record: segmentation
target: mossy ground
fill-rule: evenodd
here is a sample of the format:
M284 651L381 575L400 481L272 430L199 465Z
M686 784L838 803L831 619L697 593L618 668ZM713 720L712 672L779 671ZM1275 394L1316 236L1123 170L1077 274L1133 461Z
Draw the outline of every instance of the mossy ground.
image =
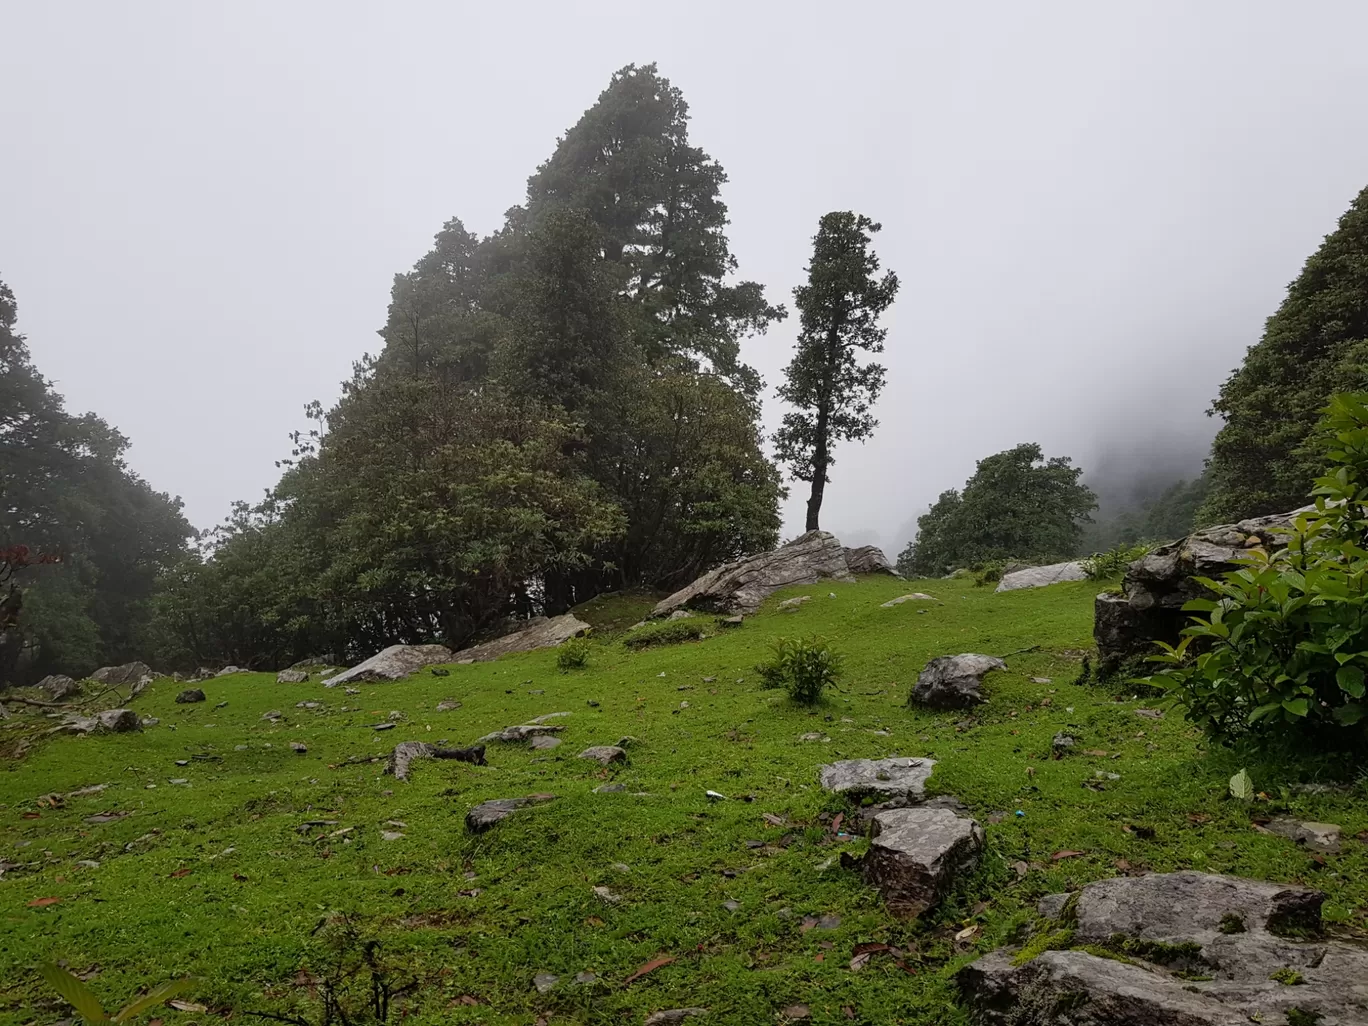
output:
M586 669L562 674L547 651L361 688L361 695L249 673L207 681L205 704L175 705L179 684L160 680L132 704L162 722L138 735L45 739L0 775L3 873L0 1024L51 1022L66 1014L36 976L41 960L64 959L113 1007L151 983L191 974L209 1014L159 1010L168 1025L260 1010L318 1021L309 978L325 970L319 923L345 913L406 985L390 1020L414 1023L638 1023L652 1010L704 1006L710 1023L757 1024L800 1002L815 1023L944 1024L962 1021L949 975L976 954L1020 936L1038 897L1123 871L1194 869L1313 884L1328 892L1327 917L1347 931L1365 927L1368 894L1368 786L1306 795L1283 788L1348 770L1332 758L1264 765L1206 745L1174 709L1158 721L1136 713L1156 703L1072 683L1090 641L1093 582L1002 594L961 581L907 582L879 579L781 592L741 628L701 641L629 653L617 634L650 604L624 596L589 604L584 614L603 624ZM930 786L966 801L988 830L984 863L934 916L899 921L837 856L866 843L820 819L845 807L814 784L817 766L836 758L927 755L940 761ZM824 634L847 655L844 689L812 711L760 686L754 669L777 635ZM496 728L567 710L560 748L490 745L488 767L420 760L407 784L381 774L383 762L347 764L409 739L465 745ZM1007 656L1010 671L988 677L989 703L973 713L908 710L907 690L928 658L967 650ZM1343 825L1345 852L1320 858L1250 827L1255 809L1226 797L1226 779L1244 763L1272 800L1259 808ZM476 837L463 830L463 814L478 801L538 792L559 796ZM606 771L575 754L632 735L629 763ZM876 955L857 973L849 968L855 944L896 945L904 958ZM943 602L879 608L890 596L925 589ZM39 798L97 784L108 789L51 807ZM1051 738L1062 730L1078 740L1072 755L1052 761ZM31 713L6 724L0 738L33 730ZM792 614L773 611L782 597L814 596ZM657 957L675 960L629 983L634 970ZM544 995L531 982L545 971L562 979ZM393 730L371 730L394 710L405 717ZM298 832L306 820L337 820L335 827ZM608 780L626 785L624 793L592 793ZM129 815L99 824L86 818L110 810ZM436 712L441 699L460 700L459 710Z

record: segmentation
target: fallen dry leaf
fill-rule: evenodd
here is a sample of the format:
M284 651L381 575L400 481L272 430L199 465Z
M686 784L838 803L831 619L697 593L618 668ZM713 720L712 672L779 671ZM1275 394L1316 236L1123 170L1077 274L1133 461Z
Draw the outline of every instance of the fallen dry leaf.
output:
M192 869L188 867L183 867L169 874L171 878L182 878L191 874Z
M1199 813L1191 813L1187 815L1188 821L1194 824L1202 824L1210 821L1210 815Z
M63 899L55 897L45 897L33 899L27 903L27 907L45 907L59 902Z
M1023 860L1012 863L1011 867L1014 871L1019 879L1025 878L1029 871L1029 867Z
M1051 855L1051 860L1056 861L1068 858L1080 856L1086 854L1084 851L1072 850L1060 850Z
M866 965L873 955L891 950L889 945L876 942L856 944L853 950L853 956L849 965L851 971L858 972Z
M811 1014L809 1007L803 1004L796 1004L784 1008L781 1013L783 1017L792 1020L805 1019L810 1018Z
M637 970L624 980L623 986L626 986L643 977L654 970L671 963L675 961L674 956L664 956L649 961L640 966Z
M199 1013L206 1012L207 1008L205 1005L193 1002L183 1001L178 999L174 999L167 1002L172 1008L180 1011L194 1013Z
M28 820L31 820L41 818L41 813L35 812L24 812L21 818Z
M831 833L834 835L838 834L844 821L844 813L838 813L832 822L831 829Z
M953 938L956 943L966 943L978 934L980 928L976 923L959 931L955 934Z
M1097 749L1084 750L1083 754L1096 757L1105 757L1108 755L1108 751Z
M766 812L761 815L764 821L770 825L777 827L783 827L787 825L784 818L775 814Z

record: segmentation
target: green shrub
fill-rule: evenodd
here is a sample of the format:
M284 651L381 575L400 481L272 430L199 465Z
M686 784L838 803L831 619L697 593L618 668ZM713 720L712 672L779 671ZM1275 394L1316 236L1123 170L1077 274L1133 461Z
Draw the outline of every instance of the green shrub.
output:
M587 637L575 637L565 641L557 648L556 665L563 674L575 669L583 669L588 665L590 645Z
M1218 580L1196 578L1214 597L1194 600L1184 607L1197 613L1177 647L1159 642L1162 653L1150 659L1167 667L1146 681L1169 691L1187 710L1187 718L1223 740L1252 731L1278 738L1312 729L1328 742L1353 747L1365 742L1365 678L1368 666L1368 448L1368 394L1334 396L1322 422L1328 467L1314 488L1315 508L1294 518L1285 548L1271 554L1256 545L1242 559L1244 566Z
M700 618L693 617L676 620L668 620L647 624L628 633L624 640L624 645L631 649L638 650L659 645L673 644L687 641L700 640L708 636L707 628L708 623Z
M804 639L780 639L775 643L773 658L755 668L766 688L784 688L795 701L805 705L817 704L826 686L835 686L842 674L843 658L825 640L815 637Z
M1150 546L1145 544L1131 545L1120 544L1105 552L1095 553L1081 561L1083 569L1089 579L1101 581L1112 580L1123 576L1130 564L1146 555L1150 550Z
M1008 560L996 560L978 565L970 570L975 586L985 586L999 582L1009 564Z

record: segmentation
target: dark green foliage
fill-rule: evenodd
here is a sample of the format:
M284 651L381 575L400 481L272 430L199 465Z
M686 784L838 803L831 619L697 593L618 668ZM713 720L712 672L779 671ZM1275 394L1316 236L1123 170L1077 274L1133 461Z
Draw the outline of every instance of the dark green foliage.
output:
M882 353L887 330L879 326L879 318L893 302L900 284L893 271L876 278L880 263L871 248L872 235L882 229L878 223L851 212L831 212L822 217L814 243L807 284L793 290L802 322L794 358L785 370L785 383L777 390L780 398L797 409L786 413L774 439L778 460L788 464L794 479L811 483L805 530L819 530L819 516L835 441L868 439L877 424L870 411L883 386L885 370L879 363L857 364L857 352Z
M1107 551L1096 553L1081 561L1084 569L1090 579L1100 581L1108 581L1121 578L1131 563L1143 557L1150 550L1148 545L1119 545Z
M1328 466L1315 483L1316 509L1295 519L1285 547L1271 554L1260 548L1250 549L1243 567L1219 580L1198 579L1216 597L1194 600L1184 607L1197 613L1177 647L1159 643L1164 652L1151 660L1167 667L1149 681L1168 690L1187 708L1187 717L1213 736L1228 738L1251 731L1270 737L1313 734L1320 744L1362 746L1368 715L1365 687L1368 653L1362 624L1368 608L1368 551L1363 548L1368 522L1368 394L1334 396L1317 438Z
M784 688L793 700L804 705L813 705L820 701L825 688L836 686L843 672L844 658L824 639L813 637L796 639L782 638L775 642L771 659L755 668L766 688Z
M1273 972L1269 977L1270 980L1288 986L1301 985L1305 983L1305 979L1302 974L1298 971L1289 967L1283 967Z
M1069 457L1044 458L1040 445L1028 443L983 459L962 491L945 491L930 511L918 520L918 537L898 558L898 568L907 577L937 577L954 568L978 566L995 560L1016 559L1043 564L1067 560L1077 552L1083 525L1097 504L1091 490L1079 483L1082 469L1071 466Z
M1219 926L1219 931L1223 934L1232 934L1243 933L1247 931L1243 918L1237 914L1227 912L1222 917Z
M707 635L707 623L697 616L675 620L668 620L649 623L628 633L622 642L628 649L639 650L652 647L704 639Z
M1296 1006L1286 1009L1285 1015L1287 1026L1316 1026L1324 1018L1323 1013L1313 1010L1304 1010Z
M1322 462L1314 437L1319 413L1333 393L1368 388L1368 191L1363 190L1289 287L1284 301L1268 321L1262 339L1249 350L1241 367L1226 381L1212 407L1226 422L1213 443L1211 461L1212 491L1198 517L1205 523L1217 523L1297 508L1309 490Z
M589 661L590 645L588 639L581 637L568 639L557 647L556 658L557 668L563 673L587 667Z

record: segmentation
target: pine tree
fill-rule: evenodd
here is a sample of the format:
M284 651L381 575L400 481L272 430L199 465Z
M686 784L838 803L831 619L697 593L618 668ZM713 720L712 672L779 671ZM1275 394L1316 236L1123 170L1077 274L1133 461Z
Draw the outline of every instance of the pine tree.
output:
M785 370L786 381L778 390L780 398L798 409L785 414L774 439L779 460L788 464L795 479L812 483L807 507L806 530L816 530L835 441L864 439L870 436L878 423L869 412L884 384L885 370L879 363L857 364L856 352L882 353L887 329L878 326L879 317L894 301L900 282L891 270L877 279L880 262L870 247L872 235L881 230L881 225L853 212L831 212L822 217L814 243L808 284L794 289L795 301L802 317L794 359Z
M1368 189L1363 189L1288 290L1285 299L1267 323L1262 339L1249 349L1243 364L1225 383L1211 410L1226 420L1214 442L1210 464L1212 491L1198 515L1198 523L1210 523L1291 510L1303 504L1321 461L1311 442L1321 410L1333 393L1368 388Z

